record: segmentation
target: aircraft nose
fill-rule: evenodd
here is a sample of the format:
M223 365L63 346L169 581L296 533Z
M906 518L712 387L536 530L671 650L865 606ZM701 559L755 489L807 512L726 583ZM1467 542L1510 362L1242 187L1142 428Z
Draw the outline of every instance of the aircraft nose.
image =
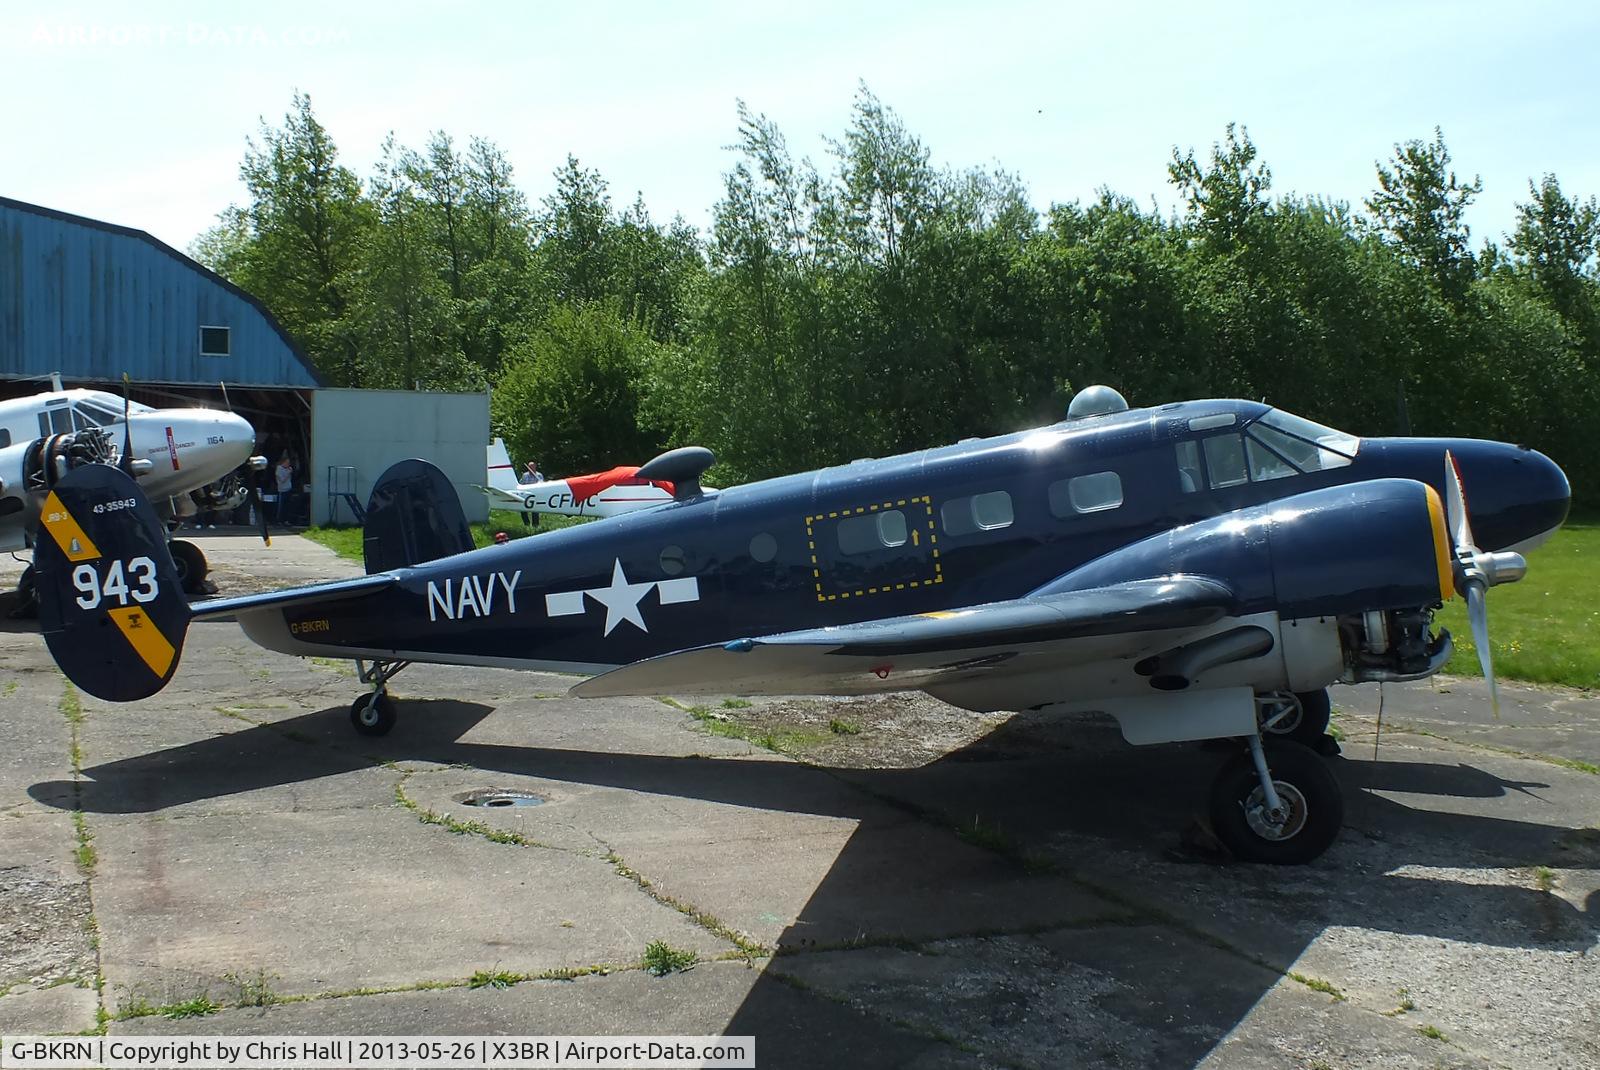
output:
M1563 470L1550 457L1528 447L1492 442L1475 442L1463 451L1452 450L1461 469L1463 486L1475 538L1482 549L1527 551L1543 543L1565 521L1570 505L1571 488Z

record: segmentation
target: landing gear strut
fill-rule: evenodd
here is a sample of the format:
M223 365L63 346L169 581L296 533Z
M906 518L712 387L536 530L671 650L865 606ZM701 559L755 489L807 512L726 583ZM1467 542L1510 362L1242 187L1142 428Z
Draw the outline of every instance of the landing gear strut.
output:
M352 725L358 733L373 737L386 735L395 725L397 718L396 703L387 693L387 681L410 665L409 661L368 661L357 659L356 664L361 683L374 685L372 692L358 697L349 708Z
M1343 797L1338 783L1324 761L1309 748L1282 738L1264 744L1259 734L1248 738L1248 751L1229 761L1219 772L1211 789L1210 814L1212 827L1219 840L1240 860L1276 864L1301 864L1320 856L1337 836L1343 822Z
M1262 734L1271 739L1287 739L1315 749L1327 730L1331 714L1331 704L1326 688L1315 691L1299 693L1280 691L1258 694L1256 698L1258 723Z

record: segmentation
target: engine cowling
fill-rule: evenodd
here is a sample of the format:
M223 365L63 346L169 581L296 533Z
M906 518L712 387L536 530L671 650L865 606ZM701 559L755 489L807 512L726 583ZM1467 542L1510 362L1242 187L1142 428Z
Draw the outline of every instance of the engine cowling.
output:
M1078 568L1036 592L1041 594L1092 588L1174 574L1201 575L1219 580L1235 592L1234 616L1273 612L1283 621L1337 620L1347 681L1414 678L1435 672L1449 655L1449 637L1430 632L1432 611L1454 591L1443 506L1433 488L1412 480L1384 479L1320 489L1173 529L1126 546Z

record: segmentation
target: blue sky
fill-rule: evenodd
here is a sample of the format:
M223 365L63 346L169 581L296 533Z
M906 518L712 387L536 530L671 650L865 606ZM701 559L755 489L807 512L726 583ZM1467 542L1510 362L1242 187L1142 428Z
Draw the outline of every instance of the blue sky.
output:
M142 228L182 248L231 202L243 199L237 163L260 118L279 122L295 89L307 91L349 165L365 176L386 133L417 147L432 129L489 137L505 150L532 201L549 192L551 172L570 151L605 175L619 204L641 191L653 215L705 225L722 185L739 97L777 120L798 155L825 156L823 137L843 130L858 80L864 79L946 165L1001 165L1023 177L1037 206L1091 197L1100 186L1170 207L1165 165L1174 146L1205 150L1232 120L1245 123L1274 174L1274 189L1360 201L1395 142L1443 129L1460 174L1482 174L1486 189L1469 218L1476 239L1506 232L1529 179L1553 170L1569 193L1600 193L1600 97L1591 71L1600 34L1600 5L1573 3L1228 3L1209 13L1196 3L923 2L464 4L380 3L8 4L0 13L0 194Z

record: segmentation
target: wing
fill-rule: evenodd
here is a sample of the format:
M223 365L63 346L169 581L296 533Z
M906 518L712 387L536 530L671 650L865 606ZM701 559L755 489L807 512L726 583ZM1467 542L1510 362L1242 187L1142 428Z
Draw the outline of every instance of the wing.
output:
M997 671L1024 672L1047 663L1057 666L1130 656L1174 642L1173 632L1187 632L1215 622L1228 612L1234 594L1216 579L1182 575L936 612L783 633L694 648L639 661L582 682L571 690L580 697L673 693L802 694L856 694L925 688L972 679Z

